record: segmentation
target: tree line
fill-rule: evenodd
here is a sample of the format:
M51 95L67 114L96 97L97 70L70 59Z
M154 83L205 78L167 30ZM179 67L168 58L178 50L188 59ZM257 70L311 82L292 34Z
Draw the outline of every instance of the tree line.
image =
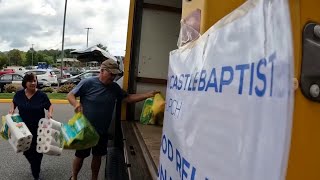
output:
M2 68L8 66L24 66L37 65L39 61L40 62L45 62L52 65L56 63L57 59L61 58L61 50L56 50L52 49L48 50L42 50L36 51L31 48L26 52L17 49L13 49L7 52L0 52L0 68ZM75 57L69 53L75 49L67 49L65 50L64 51L64 57L67 58L72 58Z
M57 59L61 58L61 50L56 50L52 49L48 50L41 50L35 51L34 49L30 48L27 52L16 49L12 49L12 50L5 52L1 52L0 50L0 69L1 69L8 66L24 66L37 65L39 61L40 62L45 62L48 64L53 65L56 63ZM75 58L75 56L71 55L71 51L76 50L74 49L65 49L64 52L64 58ZM102 45L103 44L98 44L97 46L107 51L107 47Z

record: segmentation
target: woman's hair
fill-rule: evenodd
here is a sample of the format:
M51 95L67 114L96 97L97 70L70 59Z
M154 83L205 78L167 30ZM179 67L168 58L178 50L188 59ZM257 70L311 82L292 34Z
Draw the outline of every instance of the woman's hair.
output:
M37 82L38 85L37 76L35 74L31 73L27 73L26 75L25 73L24 79L23 77L22 84L23 88L26 88L26 83L28 82L32 82L35 78Z

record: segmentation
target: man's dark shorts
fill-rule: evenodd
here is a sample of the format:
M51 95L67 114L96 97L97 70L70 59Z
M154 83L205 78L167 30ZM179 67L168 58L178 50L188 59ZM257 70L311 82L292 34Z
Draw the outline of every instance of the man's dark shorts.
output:
M103 135L105 136L100 136L100 138L98 144L95 146L94 147L83 150L76 150L75 155L76 157L81 158L85 158L90 156L91 149L92 151L92 155L97 156L102 156L107 155L107 149L108 139L107 135Z

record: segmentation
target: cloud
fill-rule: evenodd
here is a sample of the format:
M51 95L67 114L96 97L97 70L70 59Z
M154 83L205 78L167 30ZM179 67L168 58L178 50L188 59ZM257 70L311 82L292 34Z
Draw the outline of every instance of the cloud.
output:
M34 44L35 49L49 49L47 48L61 49L63 16L65 1L49 0L0 0L0 25L1 29L0 34L0 51L5 51L16 48L22 50L27 50ZM89 45L102 44L108 46L111 52L116 55L123 55L125 47L129 6L129 0L68 0L65 33L65 48L73 48L77 49L86 47L87 33L86 27L94 28L89 31Z

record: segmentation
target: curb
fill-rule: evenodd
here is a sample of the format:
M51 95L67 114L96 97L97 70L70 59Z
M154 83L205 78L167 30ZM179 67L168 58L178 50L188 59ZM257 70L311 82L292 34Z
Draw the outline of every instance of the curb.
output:
M52 99L49 101L53 104L69 104L68 100L62 100L56 99ZM11 103L12 101L12 99L0 99L0 103Z

